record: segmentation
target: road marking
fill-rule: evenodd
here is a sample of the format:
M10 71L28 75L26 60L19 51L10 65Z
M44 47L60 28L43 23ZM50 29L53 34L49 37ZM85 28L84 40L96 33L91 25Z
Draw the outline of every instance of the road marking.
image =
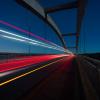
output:
M40 67L33 70L20 75L8 80L1 83L0 82L0 86L6 85L6 84L18 79L25 76L30 74L34 72L44 68L55 63L59 62L59 61L64 59L63 57L62 59L55 61L45 65Z

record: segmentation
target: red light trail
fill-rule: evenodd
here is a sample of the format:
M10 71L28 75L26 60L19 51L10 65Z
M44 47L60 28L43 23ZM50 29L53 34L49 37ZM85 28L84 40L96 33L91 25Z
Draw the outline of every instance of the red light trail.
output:
M21 60L17 60L17 62L14 58L14 60L10 60L7 62L1 62L0 65L0 72L4 72L17 69L19 68L28 67L28 65L38 64L39 63L48 61L53 59L62 57L66 56L70 56L69 55L65 55L61 54L59 55L47 55L37 56L33 56L22 58Z
M49 62L51 63L46 64L34 69L19 75L10 79L0 83L0 86L6 85L6 84L16 80L23 77L35 72L36 71L40 70L47 67L59 62L60 64L61 62L59 61L62 61L66 59L66 65L64 66L69 67L71 66L69 66L72 60L75 56L73 55L65 55L61 54L63 55L50 55L40 56L45 59L47 59L44 61L51 59L59 58L60 56L60 59L55 61ZM63 65L61 68L60 66L60 71L63 70L67 69L62 67L64 67ZM30 58L32 60L33 57L32 55L31 57L27 58L28 59L27 62ZM10 69L4 68L6 71ZM12 64L16 65L15 64L14 61ZM15 69L16 69L16 67L12 67ZM37 60L35 59L33 60L33 61ZM10 64L12 62L11 60ZM4 70L1 71L4 72ZM27 64L29 63L28 61ZM36 62L33 62L33 64L34 63ZM21 66L20 68L22 68ZM36 56L35 55L35 57L36 57ZM68 57L67 58L67 56L68 56ZM40 57L39 56L39 58L40 58ZM64 58L61 58L62 57ZM38 60L39 60L39 59L38 58ZM41 61L41 60L40 59L40 61ZM68 62L68 63L67 64L67 62ZM21 62L21 64L22 64L22 63ZM5 67L6 67L6 66L5 65ZM2 73L1 72L1 74L2 74Z

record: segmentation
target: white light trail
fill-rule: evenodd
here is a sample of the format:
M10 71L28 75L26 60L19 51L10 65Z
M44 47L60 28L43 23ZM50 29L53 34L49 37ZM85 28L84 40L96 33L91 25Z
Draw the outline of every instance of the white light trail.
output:
M12 35L18 37L22 39L24 39L34 42L38 42L36 43L41 44L41 46L44 45L46 46L44 47L53 48L57 49L53 46L51 47L51 46L42 42L41 42L31 39L18 35L12 33L7 31L1 30L0 31L1 32L4 34L7 34ZM32 42L32 44L33 44L33 43Z
M1 36L6 38L15 40L23 42L25 42L25 40L20 39L16 38L3 35L1 35Z
M71 52L67 50L62 47L57 45L55 46L50 45L39 41L28 38L20 35L14 34L14 33L3 30L0 29L1 34L2 32L1 36L6 38L15 40L27 43L34 45L40 46L48 48L57 50L69 53L71 53ZM8 37L8 35L9 35L9 36Z

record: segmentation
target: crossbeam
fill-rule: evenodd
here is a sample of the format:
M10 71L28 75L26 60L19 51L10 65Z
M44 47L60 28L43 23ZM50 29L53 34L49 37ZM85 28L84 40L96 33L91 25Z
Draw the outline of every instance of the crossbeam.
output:
M62 10L67 9L77 8L78 6L78 2L76 1L74 2L68 3L56 6L55 7L47 8L45 10L46 13L51 13Z
M65 37L66 36L76 36L76 33L71 33L67 34L63 34L61 35Z
M82 22L84 16L85 10L86 5L88 0L77 0L74 2L72 2L64 4L49 8L45 8L45 12L48 14L49 13L53 13L57 11L66 10L70 9L77 8L77 20L76 18L77 22L76 27L76 32L75 33L77 34L70 33L72 34L64 34L61 36L74 36L75 34L76 38L76 46L75 47L78 52L78 46L79 48L78 44L79 46L79 39L80 33Z
M38 0L16 0L17 2L17 3L21 4L21 5L35 14L39 17L51 27L55 32L58 36L62 43L64 48L66 48L66 46L61 33L57 25L56 24L49 15L46 14L43 7L36 1Z

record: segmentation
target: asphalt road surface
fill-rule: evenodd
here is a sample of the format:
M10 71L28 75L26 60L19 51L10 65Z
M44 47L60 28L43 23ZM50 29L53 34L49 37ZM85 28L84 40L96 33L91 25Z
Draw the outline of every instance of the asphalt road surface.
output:
M82 56L68 55L52 55L46 56L46 57L42 55L42 56L26 58L22 58L19 60L13 60L6 62L6 64L4 62L0 63L5 65L3 67L1 66L0 79L0 98L3 98L0 100L100 100L99 98L100 88L100 79L99 74L100 76L99 69L99 61L95 60L95 62L93 59L87 58ZM6 66L8 64L7 63L11 64L10 66ZM16 63L15 65L11 62L15 62ZM28 65L25 65L27 64L28 62ZM43 59L38 59L41 58ZM24 59L24 64L23 62ZM11 65L11 69L10 67Z

